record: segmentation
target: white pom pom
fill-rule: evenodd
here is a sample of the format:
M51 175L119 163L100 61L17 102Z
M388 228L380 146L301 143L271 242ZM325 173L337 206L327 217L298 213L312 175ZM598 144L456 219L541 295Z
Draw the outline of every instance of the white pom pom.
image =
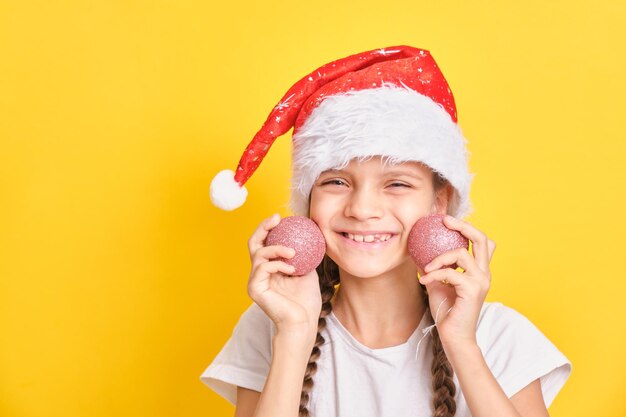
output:
M228 170L222 170L212 180L210 187L210 197L213 204L217 207L227 211L233 210L241 206L245 202L248 193L245 187L238 184L234 179L235 172Z

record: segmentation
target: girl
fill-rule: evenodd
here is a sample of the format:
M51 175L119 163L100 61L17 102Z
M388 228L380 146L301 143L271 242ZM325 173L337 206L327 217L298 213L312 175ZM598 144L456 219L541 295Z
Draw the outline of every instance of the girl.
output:
M429 51L403 46L365 52L326 64L297 82L277 105L242 156L236 173L222 170L211 184L211 200L226 211L241 206L247 194L243 185L258 166L274 139L294 127L292 209L296 214L309 216L320 228L326 241L326 254L320 267L303 276L290 276L294 268L276 259L295 256L291 248L263 245L268 232L280 222L278 214L263 221L248 241L252 266L247 290L254 303L243 313L229 341L201 377L202 381L236 406L236 417L357 416L420 416L529 417L548 416L547 409L571 373L571 362L531 323L518 312L499 303L484 303L491 279L489 265L496 245L482 232L462 219L470 212L466 142L457 123L453 95ZM462 249L442 254L421 270L413 262L407 250L407 236L418 218L434 213L447 214L444 225L459 232L472 242L472 252ZM462 272L444 266L457 263Z

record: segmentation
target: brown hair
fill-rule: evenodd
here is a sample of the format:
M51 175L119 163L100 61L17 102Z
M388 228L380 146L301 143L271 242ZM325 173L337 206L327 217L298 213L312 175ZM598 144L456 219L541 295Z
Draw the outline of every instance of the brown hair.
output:
M326 327L326 318L332 310L331 301L336 291L336 286L340 283L339 270L335 262L326 255L317 269L319 280L322 304L318 325L317 337L306 368L301 395L299 411L299 417L309 417L307 406L310 398L309 393L313 387L313 377L317 370L317 361L321 355L320 347L325 341L321 334ZM453 369L447 358L436 327L431 331L433 342L432 346L433 358L431 365L433 398L433 417L453 417L456 412L456 402L454 398L456 391L456 386L453 380ZM448 183L445 179L433 170L433 189L436 194L441 189ZM428 294L422 285L423 302L428 303Z

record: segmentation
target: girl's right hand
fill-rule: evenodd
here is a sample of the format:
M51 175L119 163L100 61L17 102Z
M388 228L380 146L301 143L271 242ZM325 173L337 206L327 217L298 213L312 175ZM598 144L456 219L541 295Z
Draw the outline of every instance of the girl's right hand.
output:
M276 245L264 247L264 242L270 230L277 226L281 216L277 214L264 220L255 231L248 242L248 246L252 265L248 285L248 294L253 300L272 320L280 331L317 335L317 325L321 309L321 296L318 275L315 269L303 276L288 276L295 271L293 267L282 261L272 259L282 257L288 260L295 255L295 251L288 247Z

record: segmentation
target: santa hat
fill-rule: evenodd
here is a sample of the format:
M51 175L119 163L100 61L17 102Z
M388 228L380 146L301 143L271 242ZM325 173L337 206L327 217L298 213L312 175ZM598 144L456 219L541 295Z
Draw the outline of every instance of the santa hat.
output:
M450 182L454 190L450 205L450 213L459 218L465 217L471 210L469 191L473 175L468 172L466 141L457 123L457 115L453 95L443 75L428 51L407 46L398 46L364 52L334 61L321 67L304 77L291 87L271 112L242 155L236 171L225 170L218 173L211 183L210 192L212 203L223 210L235 210L245 202L247 195L244 185L258 167L276 138L284 134L293 127L292 180L291 210L298 215L307 215L310 191L314 182L324 170L345 168L352 159L364 160L374 156L382 156L392 163L419 161L428 166Z

